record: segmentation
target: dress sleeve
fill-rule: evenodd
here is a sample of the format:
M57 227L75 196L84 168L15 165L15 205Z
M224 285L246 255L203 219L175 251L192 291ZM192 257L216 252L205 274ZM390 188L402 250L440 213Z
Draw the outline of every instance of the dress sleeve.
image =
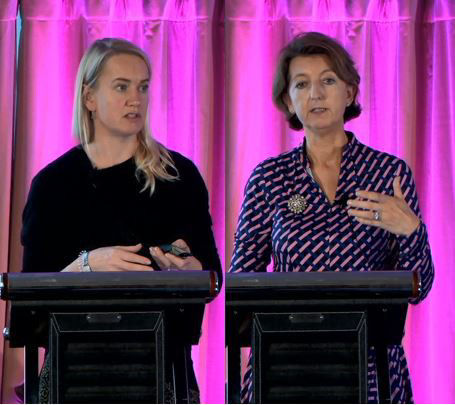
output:
M397 236L392 243L393 248L396 252L396 260L394 268L398 270L416 270L420 276L421 282L421 292L418 298L411 300L411 303L416 304L424 299L428 294L432 286L434 275L434 269L426 227L423 222L419 207L415 183L410 168L402 160L394 176L400 176L401 189L407 203L420 220L420 224L416 230L409 236Z
M212 221L209 209L209 195L204 181L197 168L191 161L188 160L183 170L180 174L185 185L185 191L181 198L186 200L185 204L184 217L182 220L183 230L182 238L188 243L192 253L201 263L204 270L215 270L221 283L223 279L223 273L212 229Z
M273 221L273 209L267 198L266 183L261 165L259 165L252 173L245 189L244 197L238 221L237 229L235 235L233 255L229 272L237 272L266 271L267 265L270 263L272 250L272 241L271 237Z

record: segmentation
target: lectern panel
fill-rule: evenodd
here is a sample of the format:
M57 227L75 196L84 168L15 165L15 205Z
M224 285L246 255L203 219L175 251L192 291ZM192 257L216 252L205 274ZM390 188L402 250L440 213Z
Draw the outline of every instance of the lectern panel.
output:
M253 318L253 335L252 362L254 371L253 388L253 402L258 403L351 403L366 402L367 387L365 378L367 365L366 322L366 314L362 312L331 313L327 312L303 313L256 313Z
M50 328L50 383L52 403L163 403L164 391L159 392L164 377L163 316L161 312L140 313L59 313L51 315Z

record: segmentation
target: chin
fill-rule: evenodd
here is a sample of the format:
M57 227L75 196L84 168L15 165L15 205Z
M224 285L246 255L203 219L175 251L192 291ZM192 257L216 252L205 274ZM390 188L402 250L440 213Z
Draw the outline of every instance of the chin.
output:
M338 127L337 126L329 125L313 125L311 126L304 126L304 129L317 135L324 135L332 133L336 131L337 131Z
M133 131L129 130L130 131L116 131L115 134L118 137L127 139L128 138L133 137L138 135L138 134L142 129L143 128Z

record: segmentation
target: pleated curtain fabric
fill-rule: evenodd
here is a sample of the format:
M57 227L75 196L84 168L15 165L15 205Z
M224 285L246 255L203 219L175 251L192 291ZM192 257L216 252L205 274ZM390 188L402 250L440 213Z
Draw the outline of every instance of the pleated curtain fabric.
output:
M246 181L252 170L262 160L288 150L301 143L304 133L289 130L282 114L273 106L271 96L273 76L279 51L295 34L305 31L320 31L339 39L352 54L361 76L360 92L361 116L346 125L361 142L405 159L413 169L422 213L428 228L436 274L432 291L424 303L409 309L405 345L411 373L415 402L455 402L455 272L455 191L455 3L451 0L416 1L412 0L366 0L350 1L320 0L121 0L20 0L22 29L18 62L16 67L16 21L18 0L1 0L0 6L0 271L19 271L21 267L20 231L22 210L32 177L43 167L75 144L71 134L71 115L75 74L83 52L97 38L115 36L132 40L150 55L153 71L151 87L151 122L153 135L167 146L184 154L197 164L208 185L215 234L221 257L228 267L235 227ZM203 402L224 403L224 295L208 306L204 326L210 328L193 354ZM9 349L5 342L2 363L2 402L16 402L12 387L22 382L22 351ZM6 308L1 302L0 318L4 320ZM13 138L15 143L13 164Z

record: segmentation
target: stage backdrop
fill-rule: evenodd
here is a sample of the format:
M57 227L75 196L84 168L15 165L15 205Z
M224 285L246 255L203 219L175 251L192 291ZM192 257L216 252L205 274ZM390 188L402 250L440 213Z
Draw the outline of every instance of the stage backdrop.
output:
M144 49L149 54L153 69L150 93L151 124L153 136L169 148L180 152L195 162L204 177L211 196L211 209L217 244L224 263L224 79L223 75L224 27L223 3L210 0L140 0L39 0L19 0L22 23L17 81L15 78L15 27L17 0L0 0L0 7L0 218L0 255L1 271L20 271L22 251L20 245L21 215L31 180L39 170L73 146L76 141L72 138L71 127L74 83L78 66L84 52L95 39L106 37L118 37L128 39ZM216 301L208 306L204 322L204 333L198 349L192 351L203 402L215 403L224 402L224 299L221 295ZM12 387L22 381L22 350L9 350L6 342L4 348L2 402L15 402ZM17 109L15 122L13 116L15 84L17 87ZM16 123L14 156L11 149L14 122ZM14 176L11 189L11 167L14 158ZM12 203L10 207L10 190L12 194ZM2 306L2 318L5 312Z
M455 120L455 2L451 0L418 1L412 0L359 0L355 1L323 0L304 1L296 0L226 0L226 73L227 193L230 208L227 215L227 256L232 252L233 236L246 182L254 167L265 158L277 155L300 144L305 133L289 131L283 116L272 104L272 80L280 49L296 34L306 31L319 31L335 37L345 45L355 60L361 77L360 100L363 110L360 117L350 122L347 127L354 132L361 142L405 159L412 167L416 180L423 217L428 227L436 274L432 291L424 302L410 310L406 330L405 347L409 361L415 400L421 403L453 403L455 399L455 240Z

